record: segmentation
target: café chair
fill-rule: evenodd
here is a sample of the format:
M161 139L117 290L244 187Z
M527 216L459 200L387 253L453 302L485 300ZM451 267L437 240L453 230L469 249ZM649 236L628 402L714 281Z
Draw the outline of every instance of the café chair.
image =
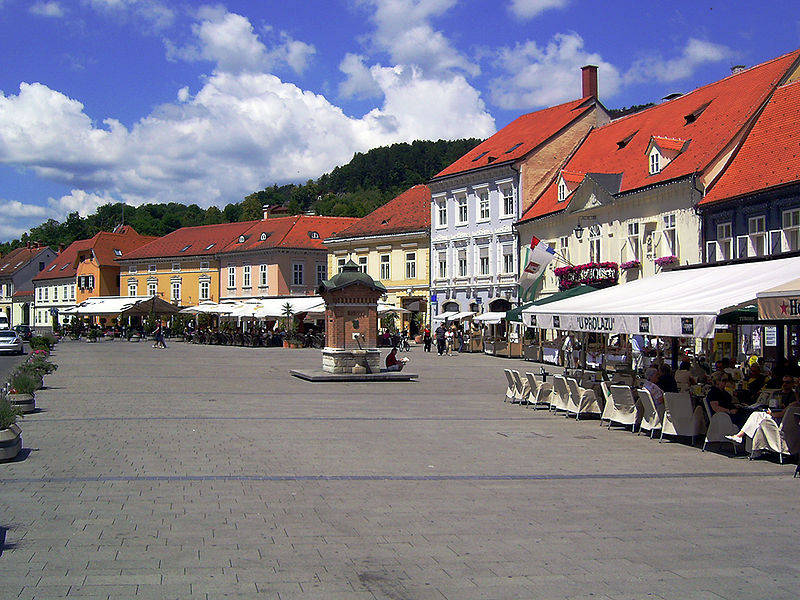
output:
M535 407L544 406L549 408L550 402L550 397L553 387L551 382L542 382L538 381L533 373L527 372L526 375L531 392L531 405Z
M800 438L798 438L798 415L800 411L797 407L790 407L785 412L779 426L773 419L766 419L762 421L753 437L750 459L756 458L765 450L778 454L780 463L783 464L783 457L797 454L800 449Z
M567 382L563 376L555 375L553 378L553 388L551 394L550 410L555 412L560 411L567 412L570 394Z
M729 414L725 413L714 413L711 409L707 397L703 397L703 406L708 417L708 425L702 450L704 452L708 443L732 443L735 455L738 451L737 444L727 437L736 434L739 430L737 426L733 424Z
M656 430L662 428L661 421L661 417L649 392L646 388L639 388L637 392L639 400L638 404L640 405L642 411L641 420L639 423L639 434L643 428L649 431L649 435L652 439Z
M666 435L691 437L693 446L696 437L702 433L704 426L704 419L701 407L693 408L690 393L664 392L664 399L665 410L659 442L663 441Z
M531 390L527 379L523 380L518 370L511 370L511 373L514 380L516 391L515 402L526 405L530 402L530 398Z
M581 414L601 414L601 409L597 400L594 390L585 388L579 386L576 379L571 377L566 379L569 392L569 398L567 404L567 409L568 415L573 413L578 421L580 418Z
M516 383L514 379L510 369L503 369L507 379L507 388L505 394L504 402L514 402L516 397L517 393Z
M608 428L611 428L612 423L616 423L624 426L630 425L633 432L635 428L637 415L636 404L630 387L623 385L613 385L609 386L604 382L600 385L605 387L608 391L611 400L607 400L601 419L601 425L603 420L608 420Z

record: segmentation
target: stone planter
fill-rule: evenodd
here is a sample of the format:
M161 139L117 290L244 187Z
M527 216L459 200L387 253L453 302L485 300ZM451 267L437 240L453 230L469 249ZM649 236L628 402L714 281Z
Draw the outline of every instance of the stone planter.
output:
M9 428L0 430L0 461L8 461L13 459L20 453L22 446L21 428L16 424L12 424Z
M35 411L35 394L27 394L9 393L7 396L10 403L24 413L31 413Z

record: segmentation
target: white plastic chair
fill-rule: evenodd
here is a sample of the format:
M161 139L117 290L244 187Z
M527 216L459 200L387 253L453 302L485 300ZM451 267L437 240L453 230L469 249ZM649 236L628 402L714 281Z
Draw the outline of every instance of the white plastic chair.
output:
M665 435L682 436L691 436L693 446L696 437L702 433L704 426L704 418L700 407L693 408L690 393L685 393L664 392L664 399L665 410L659 442L663 441Z
M529 405L535 408L541 406L549 407L550 403L550 397L553 388L551 382L542 382L538 381L533 373L528 372L526 375L531 392L531 402Z
M518 370L510 370L515 383L516 392L516 396L515 402L526 405L530 402L531 390L527 378L523 380Z
M738 450L737 444L726 437L737 433L738 429L733 423L729 414L720 412L716 413L712 411L708 402L707 397L703 397L703 403L708 419L708 425L702 450L704 452L708 443L732 443L735 455Z
M643 428L649 431L650 438L653 438L655 430L661 429L661 419L651 395L647 389L643 388L636 390L639 397L639 404L642 409L641 420L639 424L639 434Z
M504 402L514 402L516 397L516 383L514 379L510 369L503 369L507 379L507 388L505 393Z
M797 433L798 429L798 407L791 407L785 411L780 426L773 419L767 419L761 422L758 429L753 437L750 459L756 458L765 450L778 454L780 463L783 464L783 457L799 453Z
M570 394L567 382L563 376L555 375L553 378L553 388L551 394L551 400L550 409L553 411L568 411L568 405Z
M576 420L580 419L581 414L601 414L601 409L598 403L594 390L580 387L575 378L566 378L569 391L569 398L567 406L567 413L576 415Z
M615 385L607 386L604 381L603 384L608 389L610 400L606 405L600 420L608 420L608 428L611 428L612 423L617 423L624 426L630 425L633 432L635 429L637 416L636 403L630 387L625 385Z

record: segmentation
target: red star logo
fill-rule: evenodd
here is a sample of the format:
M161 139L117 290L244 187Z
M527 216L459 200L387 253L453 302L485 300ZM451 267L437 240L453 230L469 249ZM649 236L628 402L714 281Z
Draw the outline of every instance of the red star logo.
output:
M784 300L780 306L782 315L786 315L787 313L788 305L787 305Z

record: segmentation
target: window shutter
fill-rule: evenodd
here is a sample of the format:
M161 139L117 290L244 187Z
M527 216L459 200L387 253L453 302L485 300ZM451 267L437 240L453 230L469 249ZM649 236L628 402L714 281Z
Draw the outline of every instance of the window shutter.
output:
M780 230L773 230L769 232L769 239L770 245L769 250L769 254L780 254L783 250L783 232Z
M748 256L749 236L737 236L737 258L744 258Z
M715 241L706 241L706 262L709 263L716 262L719 260L717 251L718 247L718 243Z

